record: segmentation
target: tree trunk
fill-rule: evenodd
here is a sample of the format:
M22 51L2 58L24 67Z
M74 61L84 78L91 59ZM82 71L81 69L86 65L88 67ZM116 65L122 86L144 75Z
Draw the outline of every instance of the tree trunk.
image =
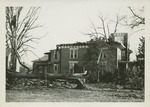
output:
M13 49L11 49L11 57L9 69L12 71L16 71L16 66L17 62L16 64L17 61L15 53ZM9 77L8 75L6 83L7 84L6 88L8 88L9 86L9 88L13 86L14 84L14 77L13 79L10 75Z
M10 67L10 68L12 71L16 71L16 66L17 62L16 64L17 60L14 49L11 49L11 59L10 64L11 62Z
M16 46L17 48L16 38L16 34L15 27L12 31L12 35L11 48L11 57L10 64L11 62L9 69L12 71L16 71L17 63L16 49L17 51ZM14 78L10 77L6 78L9 80L7 81L10 86L13 86L14 84Z
M12 35L11 48L11 68L10 69L14 71L16 71L17 58L16 54L17 50L16 52L17 48L16 37L16 30L15 32L16 28L11 27L13 28L12 31Z

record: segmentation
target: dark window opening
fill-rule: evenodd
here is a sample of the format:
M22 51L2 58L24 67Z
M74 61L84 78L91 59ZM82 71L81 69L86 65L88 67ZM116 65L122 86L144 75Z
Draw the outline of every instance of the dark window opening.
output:
M71 59L76 58L74 59L78 58L78 50L76 49L72 49L74 50L70 50L70 57Z
M38 69L39 73L43 73L43 66L39 66Z
M73 50L71 50L71 58L73 58Z
M84 71L83 72L83 67L78 65L79 64L74 64L74 73L83 73Z
M77 58L77 50L75 50L75 54L74 58Z
M54 58L57 59L57 51L54 51Z

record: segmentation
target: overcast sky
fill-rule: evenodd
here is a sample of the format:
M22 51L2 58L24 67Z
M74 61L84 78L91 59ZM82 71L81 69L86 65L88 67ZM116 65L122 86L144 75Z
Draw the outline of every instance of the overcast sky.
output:
M101 13L105 16L114 20L117 14L130 16L132 14L131 13L127 7L128 6L117 5L119 4L113 5L108 3L107 5L100 2L64 2L60 3L56 2L47 2L46 4L41 6L41 9L39 14L39 18L36 22L43 25L43 27L41 28L36 29L31 33L35 36L39 37L44 35L47 34L47 36L38 41L38 44L34 44L34 48L35 46L37 48L33 50L39 57L41 57L45 54L42 53L48 52L50 50L55 48L57 44L66 43L83 42L90 40L90 36L82 34L91 31L90 24L91 26L91 20L97 27L101 25L100 21L98 17ZM139 37L144 35L143 31L141 31L130 36L134 31L126 27L119 27L118 29L118 33L125 32L129 33L129 39L131 51L132 49L134 53L138 46L139 41ZM29 63L33 60L38 58L31 53L28 53L24 60ZM134 54L133 54L131 59L135 59ZM111 29L109 30L113 30L113 25ZM135 8L138 9L137 5Z

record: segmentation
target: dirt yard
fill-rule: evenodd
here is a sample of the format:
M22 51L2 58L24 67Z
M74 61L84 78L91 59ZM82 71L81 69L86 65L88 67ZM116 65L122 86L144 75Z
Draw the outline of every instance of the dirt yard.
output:
M122 89L116 90L118 89L100 88L96 88L98 87L93 88L93 86L88 86L88 89L83 90L75 89L57 88L36 87L28 88L25 87L21 89L9 90L6 91L6 102L143 102L144 100L144 92L135 90L134 91Z

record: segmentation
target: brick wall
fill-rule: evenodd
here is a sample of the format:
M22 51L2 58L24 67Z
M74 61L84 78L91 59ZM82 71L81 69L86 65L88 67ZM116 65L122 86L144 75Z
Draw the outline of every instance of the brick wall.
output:
M69 62L68 62L70 58L70 52L69 48L62 48L60 51L61 57L60 55L61 59L60 62L60 66L61 72L60 70L61 74L67 74L69 71Z
M102 62L106 62L107 63L103 66L101 66L101 62L101 60L99 64L99 69L102 70L111 71L117 68L118 64L117 57L117 48L112 46L109 46L111 47L107 47L109 48L105 50L102 52L106 54L106 56L105 60L102 61Z
M69 73L69 61L77 61L81 62L84 56L87 51L87 48L79 48L78 51L78 58L76 59L71 59L70 56L70 49L68 48L62 48L60 52L61 54L61 61L60 59L61 65L60 63L61 72L62 74L66 74Z
M60 50L55 51L57 50L51 50L51 56L50 60L51 58L51 63L61 62L60 61ZM55 58L55 52L57 54L57 58Z
M79 61L81 62L83 60L85 53L86 55L87 49L88 48L79 48Z
M41 65L43 66L48 65L47 68L48 66L48 72L51 73L57 74L59 73L64 74L68 74L69 72L69 61L78 61L78 63L82 63L83 58L87 51L87 48L79 48L78 51L78 58L74 59L71 59L70 56L70 49L68 48L62 48L57 51L57 59L54 58L54 55L56 51L55 50L51 50L51 54L49 54L51 58L50 58L49 62L41 62L43 61L39 62L35 62L33 65L33 70L34 68L33 72L38 72L38 66ZM118 48L114 46L108 46L108 48L103 52L106 53L106 58L105 60L106 64L104 68L108 71L110 71L115 70L118 66L118 60L121 60L121 50ZM58 64L58 72L54 71L54 64ZM100 68L101 70L101 67Z
M86 55L87 49L88 48L79 48L78 53L78 58L76 59L70 59L70 52L69 48L62 48L60 54L61 52L61 61L60 59L61 63L60 66L61 72L62 74L66 74L69 73L69 61L79 61L79 63L81 62L84 57L85 53ZM120 49L112 46L111 46L105 51L107 55L106 62L107 62L106 67L105 67L107 71L111 71L117 68L118 66L118 60L122 59L121 58L121 56L118 56L118 53L121 53Z

